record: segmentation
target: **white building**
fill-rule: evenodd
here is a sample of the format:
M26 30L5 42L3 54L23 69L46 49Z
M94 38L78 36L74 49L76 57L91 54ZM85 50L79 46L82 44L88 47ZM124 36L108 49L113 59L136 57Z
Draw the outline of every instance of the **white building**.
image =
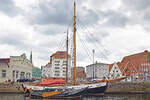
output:
M32 72L33 64L27 59L25 54L24 54L20 56L10 56L10 58L1 58L0 61L0 82L8 81L8 80L12 81L16 81L17 79L28 78L32 78Z
M101 63L96 63L94 64L93 64L86 66L86 78L98 78L103 79L103 77L108 77L109 71L109 64Z
M120 64L115 62L114 64L110 64L109 67L109 79L115 79L123 77L123 73L121 67L121 65Z
M70 65L70 57L67 53L66 51L57 51L57 52L53 54L50 58L50 62L45 66L42 67L42 75L48 77L63 78L67 77L66 76L66 71L67 57L68 55L68 74L69 78L71 75L71 69L69 65Z
M42 72L42 76L43 78L47 78L52 76L52 72L50 71L52 71L51 68L52 70L51 65L49 62L46 66L41 66Z

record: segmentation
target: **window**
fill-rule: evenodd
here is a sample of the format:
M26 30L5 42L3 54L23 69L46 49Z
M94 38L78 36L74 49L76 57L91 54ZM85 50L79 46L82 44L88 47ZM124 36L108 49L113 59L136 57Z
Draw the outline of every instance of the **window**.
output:
M66 76L66 74L63 74L63 76Z
M55 74L55 76L59 76L59 74Z
M2 70L2 78L5 78L6 76L6 70Z
M16 71L16 78L18 78L18 73L20 72Z
M25 72L21 72L20 74L20 78L25 78Z
M61 62L59 61L55 61L55 63L59 64Z
M13 79L15 76L15 71L13 71Z
M55 67L55 69L59 69L59 67Z
M29 79L31 77L31 73L29 73Z
M64 69L63 72L66 72Z
M67 62L68 61L64 61L62 62L66 64Z
M55 66L59 66L61 64L55 64Z
M66 66L66 64L61 65L64 66Z
M55 73L59 73L59 71L55 71Z

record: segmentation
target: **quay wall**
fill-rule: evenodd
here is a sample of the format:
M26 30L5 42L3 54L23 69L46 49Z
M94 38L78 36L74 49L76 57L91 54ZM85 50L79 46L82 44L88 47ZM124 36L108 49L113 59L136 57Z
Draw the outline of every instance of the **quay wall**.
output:
M106 91L106 93L114 93L112 92L117 93L115 92L120 93L118 92L123 93L129 93L127 92L134 93L141 93L145 92L146 93L150 93L150 82L112 82L114 83L110 83L109 82L108 87Z

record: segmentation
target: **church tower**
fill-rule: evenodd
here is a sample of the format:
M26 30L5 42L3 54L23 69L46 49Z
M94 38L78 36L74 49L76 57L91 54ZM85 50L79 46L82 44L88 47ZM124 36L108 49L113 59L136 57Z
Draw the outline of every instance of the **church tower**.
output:
M32 64L32 52L31 50L30 57L30 61Z

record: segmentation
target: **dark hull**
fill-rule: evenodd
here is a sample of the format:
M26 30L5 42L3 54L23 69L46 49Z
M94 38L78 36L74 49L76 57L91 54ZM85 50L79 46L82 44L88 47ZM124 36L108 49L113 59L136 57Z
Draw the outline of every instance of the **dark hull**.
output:
M83 88L85 89L75 90L74 90L70 92L65 93L64 91L64 93L53 96L47 97L43 97L45 98L56 99L60 99L65 98L63 99L68 98L78 98L85 94L85 92L89 89L87 88ZM39 91L40 92L32 92L31 94L31 98L37 99L38 98L43 98L42 95L43 92Z
M92 95L105 93L106 89L107 89L107 85L104 86L92 88L87 88L81 91L81 90L68 93L69 94L63 94L63 93L59 95L52 96L49 98L63 98L74 97L72 98L77 97L81 97L83 95ZM47 91L41 90L39 91L33 91L31 92L31 96L34 98L39 98L40 97L41 98L42 97L42 93ZM28 91L27 94L29 94ZM50 88L49 90L51 90Z
M106 89L107 89L107 85L105 86L93 88L89 88L85 93L85 95L91 94L90 95L94 94L98 94L105 93Z

